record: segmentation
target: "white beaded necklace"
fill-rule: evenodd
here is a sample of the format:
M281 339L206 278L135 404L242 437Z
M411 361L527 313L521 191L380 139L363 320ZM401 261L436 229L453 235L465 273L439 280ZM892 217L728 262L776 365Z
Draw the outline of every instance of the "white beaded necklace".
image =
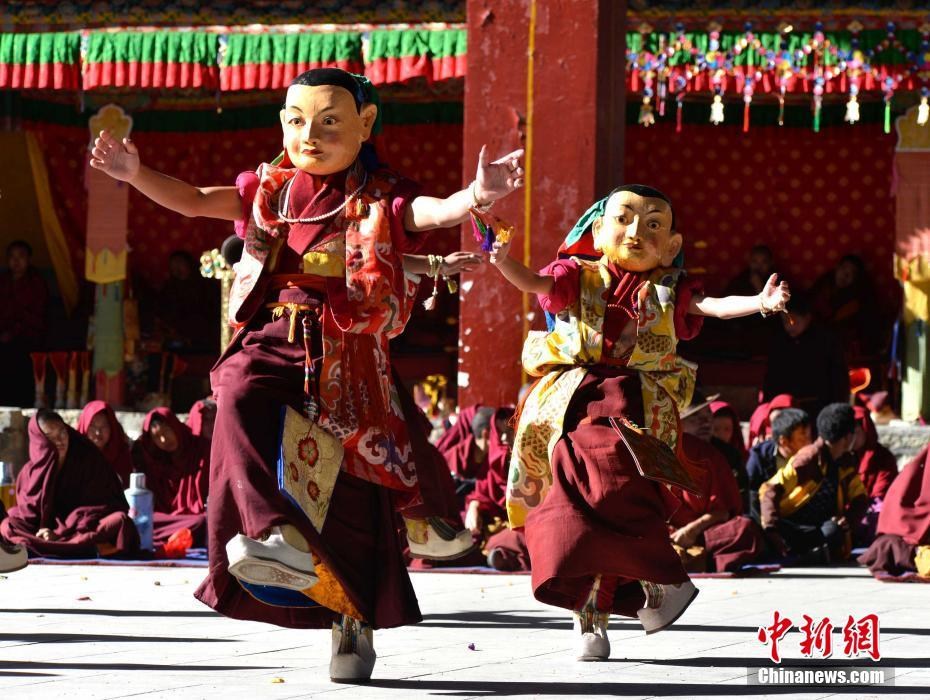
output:
M334 216L344 209L350 200L356 197L362 190L367 182L367 172L365 172L361 183L358 188L348 195L338 207L331 211L324 214L312 217L291 219L287 216L285 212L289 211L289 200L290 188L294 181L294 176L285 184L283 193L279 201L278 215L280 220L290 224L299 223L316 223L325 220Z

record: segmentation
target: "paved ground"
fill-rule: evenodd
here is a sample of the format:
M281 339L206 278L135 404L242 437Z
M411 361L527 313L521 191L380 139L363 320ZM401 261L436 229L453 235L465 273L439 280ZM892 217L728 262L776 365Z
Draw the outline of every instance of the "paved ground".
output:
M613 657L608 663L582 664L571 659L573 636L565 612L535 603L530 594L528 577L422 573L413 576L426 620L418 626L376 633L379 657L375 680L368 686L339 686L328 682L329 632L297 631L224 619L202 606L190 596L203 570L66 566L35 566L0 579L0 698L245 698L249 700L326 696L336 698L658 697L767 696L800 698L889 696L930 697L930 588L919 584L883 584L857 569L803 569L752 579L699 580L700 597L673 630L647 637L634 621L615 621L611 626ZM805 612L818 620L827 615L841 629L848 616L880 615L882 667L896 669L895 686L866 690L767 688L747 685L746 667L767 663L767 648L757 640L758 626L771 624L775 608L797 622ZM783 657L798 659L801 634L795 630L781 643ZM843 663L842 633L834 634L834 662Z

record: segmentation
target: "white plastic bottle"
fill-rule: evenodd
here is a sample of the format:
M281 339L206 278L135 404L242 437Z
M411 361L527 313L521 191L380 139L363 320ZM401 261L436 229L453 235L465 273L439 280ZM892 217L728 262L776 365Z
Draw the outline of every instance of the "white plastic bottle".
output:
M145 474L133 471L130 475L130 486L124 493L129 506L129 515L136 527L140 538L140 548L144 551L154 551L153 537L154 501L153 493L145 487Z

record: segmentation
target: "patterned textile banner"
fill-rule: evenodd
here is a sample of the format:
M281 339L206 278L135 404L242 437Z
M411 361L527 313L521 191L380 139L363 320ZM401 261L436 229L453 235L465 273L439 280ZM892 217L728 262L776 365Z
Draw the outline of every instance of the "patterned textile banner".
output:
M23 89L53 89L74 90L79 88L81 83L80 38L78 33L18 34L0 33L0 88Z
M83 88L87 90L104 87L137 87L141 88L214 89L218 86L219 69L216 60L219 44L219 35L203 32L91 32L88 37L86 58L83 76Z
M736 127L691 126L677 134L673 123L659 123L653 128L631 131L626 146L625 179L657 187L671 198L680 230L684 236L687 269L704 277L708 293L720 293L728 281L744 268L751 246L766 243L773 251L777 268L799 287L808 287L846 253L860 254L884 301L896 298L897 284L893 278L892 256L895 242L894 201L891 194L895 136L885 134L880 124L863 124L853 128L825 128L818 134L806 129L759 127L746 134Z

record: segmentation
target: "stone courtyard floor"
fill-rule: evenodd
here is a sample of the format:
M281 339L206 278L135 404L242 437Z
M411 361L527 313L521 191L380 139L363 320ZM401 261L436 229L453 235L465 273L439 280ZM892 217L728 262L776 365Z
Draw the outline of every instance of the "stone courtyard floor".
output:
M191 598L204 569L42 565L0 577L0 698L208 698L252 700L319 697L335 698L668 697L930 697L930 585L878 583L863 569L793 569L758 578L696 580L701 595L673 629L646 637L636 621L613 618L610 629L613 657L606 663L586 664L573 661L570 617L563 611L538 604L531 596L528 576L421 573L412 575L425 620L417 626L376 632L377 663L374 680L365 686L336 685L328 682L329 632L292 630L222 618ZM771 625L776 610L796 624L779 645L785 666L800 658L802 615L830 619L835 626L833 659L808 663L893 671L894 685L871 687L764 687L747 683L747 667L768 665L769 648L757 638L759 627ZM870 613L879 615L881 662L845 658L842 628L851 614L857 620Z

